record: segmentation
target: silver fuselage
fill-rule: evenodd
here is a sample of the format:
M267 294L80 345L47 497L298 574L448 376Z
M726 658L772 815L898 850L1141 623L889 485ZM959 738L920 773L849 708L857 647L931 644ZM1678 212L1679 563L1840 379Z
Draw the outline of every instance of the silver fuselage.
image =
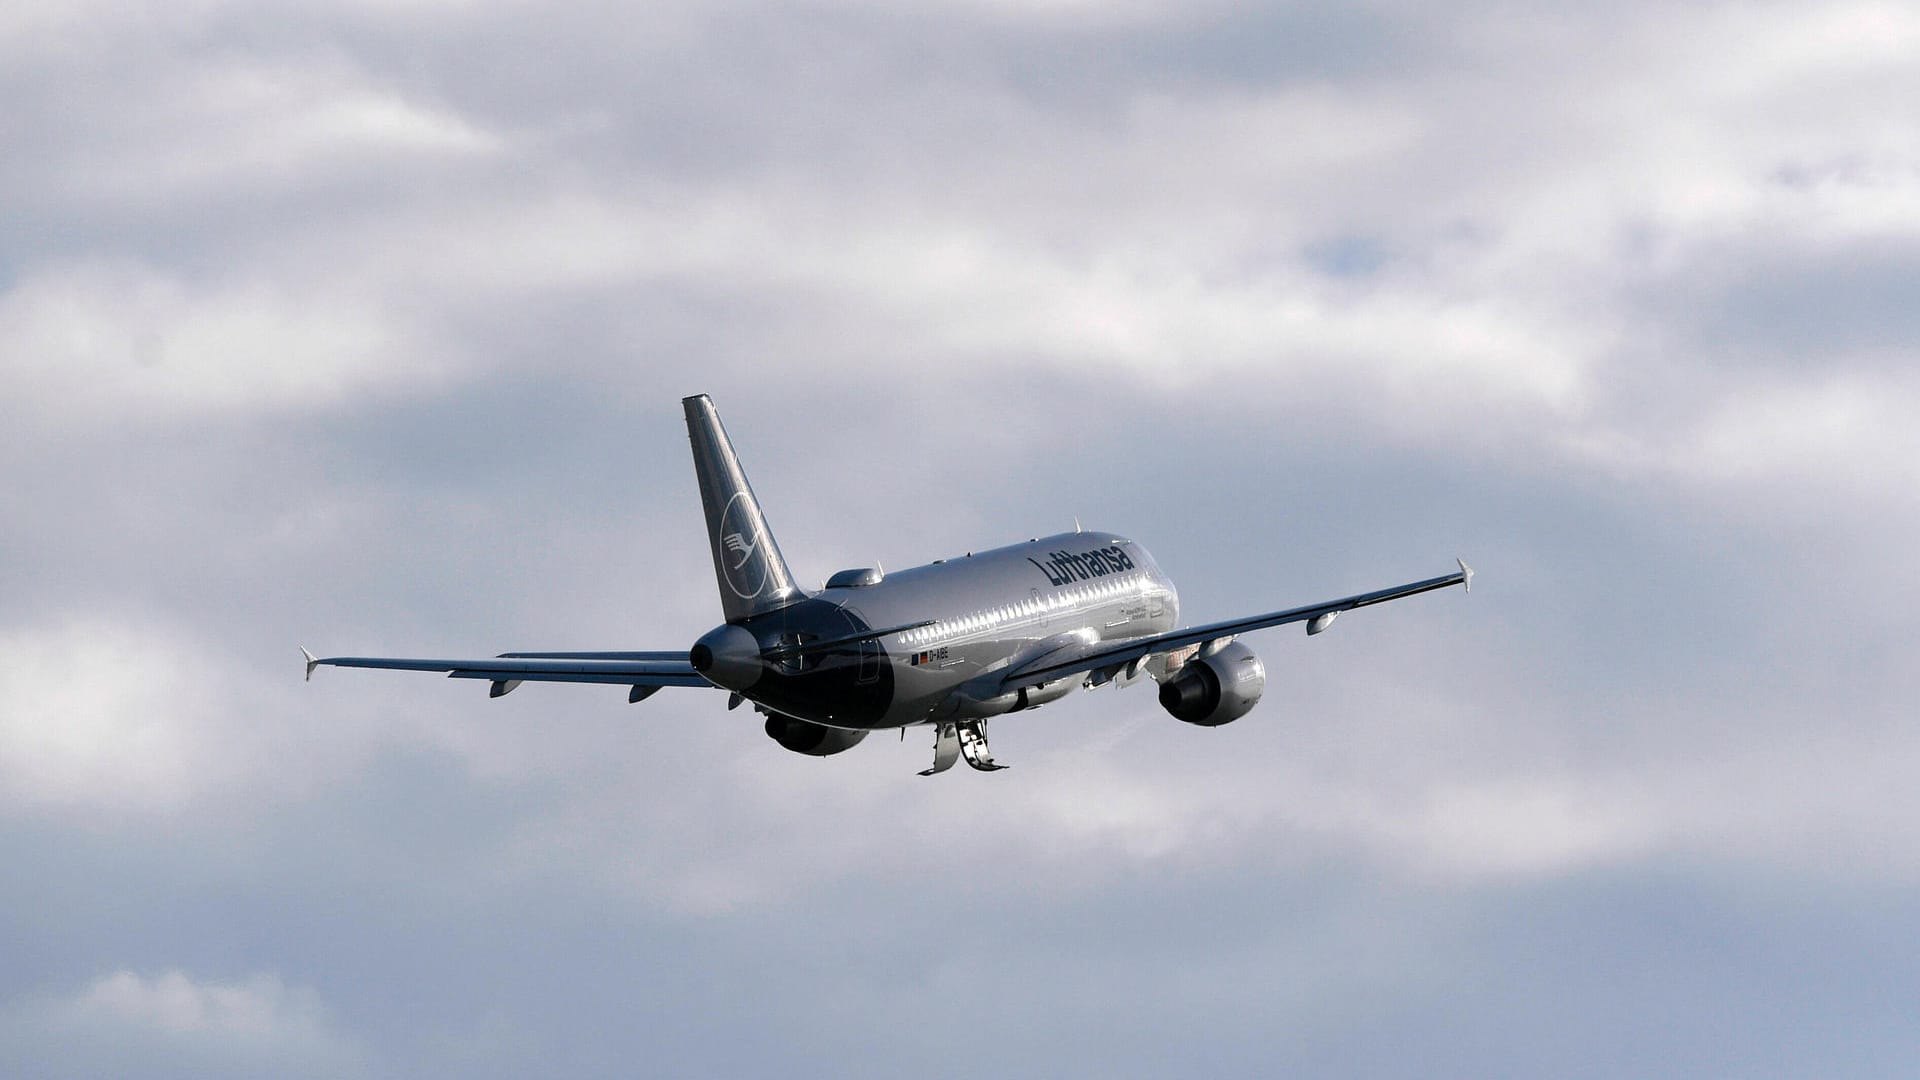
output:
M797 664L774 667L742 695L763 708L828 726L853 729L893 728L1012 711L1027 701L996 694L997 671L1073 639L1115 642L1167 632L1178 624L1177 590L1141 545L1111 533L1075 531L887 574L875 584L822 589L778 610L736 621L766 648L933 620L933 625L854 643Z

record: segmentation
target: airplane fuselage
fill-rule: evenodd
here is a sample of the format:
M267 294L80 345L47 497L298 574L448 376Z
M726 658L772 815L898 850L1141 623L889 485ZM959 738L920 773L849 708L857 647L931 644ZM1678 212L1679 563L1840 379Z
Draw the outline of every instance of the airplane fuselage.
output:
M994 692L995 672L1068 642L1114 642L1166 632L1178 625L1178 593L1142 545L1108 532L1066 533L890 573L870 584L841 584L812 593L786 607L737 622L764 650L852 636L876 629L931 621L931 625L853 642L768 668L742 695L765 709L830 727L857 730L891 728L994 715L1036 705L1080 686L1080 676L1011 696Z

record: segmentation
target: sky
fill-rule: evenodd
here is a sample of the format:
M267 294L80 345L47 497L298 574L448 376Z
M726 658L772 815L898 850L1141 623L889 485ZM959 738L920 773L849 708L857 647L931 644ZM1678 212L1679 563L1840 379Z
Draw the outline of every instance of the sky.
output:
M1894 1076L1920 1056L1920 751L1913 544L1920 525L1920 8L1911 3L1305 4L1072 0L700 4L81 0L0 8L0 1075L48 1077L787 1076ZM1176 723L1144 688L1100 688L991 725L1002 772L925 778L927 732L818 760L785 752L715 693L528 685L505 699L424 674L323 670L303 683L299 656L684 647L720 619L678 399L712 394L797 577L921 563L1087 523L1149 546L1197 622L1296 605L1476 566L1476 585L1351 614L1310 642L1293 626L1249 635L1269 672L1261 707L1217 731Z

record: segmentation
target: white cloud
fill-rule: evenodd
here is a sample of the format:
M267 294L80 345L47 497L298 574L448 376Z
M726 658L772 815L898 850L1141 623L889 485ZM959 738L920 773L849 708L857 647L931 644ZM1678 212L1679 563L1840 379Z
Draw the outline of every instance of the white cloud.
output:
M745 352L789 354L863 375L899 363L900 345L941 369L1113 366L1170 387L1248 376L1281 388L1294 408L1432 444L1567 455L1576 466L1659 467L1640 447L1676 439L1609 395L1640 315L1617 299L1647 269L1622 263L1622 236L1646 230L1657 267L1677 274L1731 237L1769 232L1804 248L1874 233L1916 204L1920 142L1879 103L1913 19L1889 5L1855 5L1827 12L1627 12L1600 47L1545 58L1517 51L1482 69L1414 69L1403 83L1126 84L1111 115L1074 125L1051 102L1011 92L987 71L962 71L867 102L823 144L834 150L767 169L686 180L645 166L585 172L580 161L522 159L544 128L574 124L572 104L529 123L525 146L494 134L489 121L410 99L340 56L269 65L236 60L173 76L161 112L221 143L174 151L136 142L98 171L192 189L263 185L364 154L389 175L419 154L461 161L461 195L434 184L346 227L302 235L294 253L250 247L251 273L205 286L126 264L30 271L0 311L0 344L68 400L145 401L210 408L346 402L366 387L432 386L447 350L433 326L554 296L688 286L744 302L806 298L808 336L793 343L790 326L728 327ZM1358 280L1327 280L1301 254L1317 240L1355 230L1379 235L1388 263ZM1737 404L1703 382L1687 423L1699 444L1724 445ZM902 156L897 146L930 115L960 135ZM1549 48L1584 24L1545 19L1516 43ZM1881 80L1865 93L1833 78L1857 57ZM1510 76L1580 92L1511 94ZM1792 103L1809 81L1824 92L1817 115Z
M364 1073L363 1057L352 1041L335 1030L316 992L287 985L277 975L262 973L229 982L197 979L176 969L150 977L122 969L100 977L74 994L31 996L0 1005L0 1062L39 1076L94 1075L245 1075L352 1076Z
M207 1033L257 1039L291 1035L311 1039L320 1033L321 1021L317 997L309 991L289 990L275 975L257 975L236 984L197 983L180 971L170 971L150 980L124 969L95 981L70 1003L76 1015L122 1021L173 1034Z
M1878 378L1844 372L1790 383L1754 381L1731 395L1711 412L1671 461L1671 467L1715 478L1728 478L1755 483L1783 479L1799 483L1832 485L1858 493L1885 490L1912 492L1920 487L1920 433L1910 421L1920 403L1920 394L1907 378Z
M35 406L28 416L38 423L193 419L207 414L323 408L368 392L430 384L442 373L434 356L407 324L370 296L254 276L231 281L193 281L152 266L120 261L90 261L36 269L0 297L0 349L14 393Z
M265 673L252 669L252 657L200 636L182 625L116 614L67 616L41 625L19 625L0 635L0 806L47 807L76 818L148 827L191 811L243 801L257 808L300 798L386 738L385 728L343 710L324 725L310 723L302 710L317 703L300 698L298 655L291 644L271 649L285 664Z
M0 715L0 778L9 798L59 805L103 803L120 808L168 807L187 797L214 763L203 756L209 748L195 737L194 718L212 715L228 704L197 670L205 661L171 637L137 634L111 624L74 623L52 631L14 630L0 637L0 697L8 706Z
M142 108L156 129L145 133L150 141L117 148L92 164L80 181L104 192L148 199L173 197L195 190L257 187L263 181L297 185L346 167L374 161L388 172L404 167L411 157L490 155L503 149L503 139L446 110L408 101L397 93L371 84L363 74L336 64L241 64L185 73L168 98Z
M161 218L198 205L247 212L268 199L322 193L373 177L390 186L395 177L491 160L508 150L510 140L439 103L420 98L369 74L336 51L308 48L257 58L242 52L201 52L193 36L222 21L216 12L177 24L145 25L138 16L107 24L111 30L90 33L71 27L40 51L21 47L21 65L46 65L65 93L32 101L40 107L23 113L21 135L37 152L29 159L12 161L1 176L17 177L13 191L36 204L66 210L135 209Z
M1574 464L1646 483L1652 488L1676 488L1713 496L1729 513L1762 520L1878 523L1855 537L1880 550L1886 537L1920 520L1920 504L1912 497L1920 478L1920 439L1909 420L1920 398L1920 388L1905 371L1867 372L1841 365L1780 372L1733 373L1675 396L1694 395L1692 406L1673 418L1665 401L1641 423L1595 420L1569 428L1557 438L1557 451Z

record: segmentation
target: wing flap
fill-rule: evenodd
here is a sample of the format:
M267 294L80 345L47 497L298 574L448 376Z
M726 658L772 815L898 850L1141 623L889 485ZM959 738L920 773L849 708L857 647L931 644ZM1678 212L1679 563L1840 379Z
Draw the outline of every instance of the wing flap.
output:
M687 650L669 651L588 651L510 652L498 654L498 659L535 659L669 662L687 661L688 656Z

